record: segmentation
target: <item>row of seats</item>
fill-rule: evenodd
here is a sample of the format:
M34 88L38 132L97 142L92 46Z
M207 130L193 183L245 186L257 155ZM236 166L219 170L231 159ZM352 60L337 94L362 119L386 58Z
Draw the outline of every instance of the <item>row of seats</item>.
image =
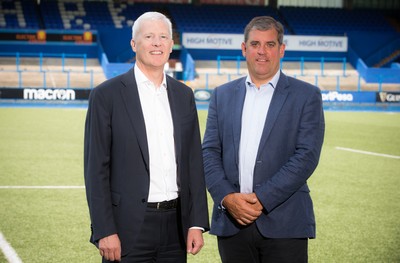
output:
M194 6L182 5L171 5L169 9L172 17L173 17L178 30L182 32L215 32L238 33L242 33L246 24L255 16L269 15L279 19L279 16L276 10L268 7L252 6L233 6L211 5Z
M305 35L317 33L320 34L324 32L335 35L343 35L343 33L356 31L393 32L396 30L392 27L381 12L374 10L359 9L353 10L349 10L333 8L315 8L309 7L300 9L295 7L281 7L280 11L295 33Z
M1 1L0 10L0 28L39 28L38 18L36 9L34 1Z
M111 1L41 0L39 5L36 1L28 0L7 1L3 0L0 6L0 28L63 29L85 29L120 28L131 27L135 19L144 12L154 10L163 12L170 16L178 32L242 33L245 25L252 17L262 15L270 15L283 22L286 26L286 34L296 34L343 35L350 31L394 31L395 29L386 21L384 16L379 11L365 10L348 10L333 8L315 8L281 7L277 10L266 6L205 5L198 6L186 4L170 4L166 5Z

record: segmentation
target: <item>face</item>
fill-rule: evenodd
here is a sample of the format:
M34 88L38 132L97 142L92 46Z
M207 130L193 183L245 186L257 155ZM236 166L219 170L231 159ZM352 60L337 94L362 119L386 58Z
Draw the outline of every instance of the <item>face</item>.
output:
M246 58L249 74L252 80L258 87L271 79L280 68L280 59L283 58L284 54L285 45L278 42L278 32L274 29L263 31L252 29L249 33L248 39L246 43L242 43L242 55Z
M138 31L136 35L135 40L131 39L131 46L133 50L136 54L136 63L139 67L144 73L148 71L159 70L163 70L166 62L168 61L170 53L172 52L173 41L169 33L168 26L164 22L157 20L150 20L148 21L142 21L139 32Z

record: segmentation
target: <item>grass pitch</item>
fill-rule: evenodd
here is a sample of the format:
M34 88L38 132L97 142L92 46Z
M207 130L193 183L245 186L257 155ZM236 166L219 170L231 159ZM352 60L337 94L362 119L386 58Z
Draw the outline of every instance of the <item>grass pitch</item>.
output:
M56 108L0 108L0 188L0 231L15 250L23 262L101 262L96 248L88 242L90 232L88 211L83 187L83 144L84 122L86 110L82 109ZM400 216L400 158L400 113L350 112L326 112L326 134L320 164L309 182L314 203L317 223L317 238L309 242L309 262L400 262L400 225L398 221ZM215 237L205 233L205 246L198 256L189 256L189 262L205 262L216 263L220 262ZM73 186L77 188L5 188L5 186ZM205 127L206 111L199 111L202 134ZM367 153L348 151L338 147L366 151ZM0 262L6 262L5 257L0 254ZM213 202L209 197L209 208ZM386 155L371 155L373 153Z

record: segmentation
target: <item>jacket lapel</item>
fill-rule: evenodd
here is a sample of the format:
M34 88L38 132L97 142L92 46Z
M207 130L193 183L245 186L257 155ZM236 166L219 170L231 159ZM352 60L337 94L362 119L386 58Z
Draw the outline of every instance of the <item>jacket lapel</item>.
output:
M139 145L146 165L147 171L149 171L149 155L148 148L146 131L144 119L139 96L138 89L135 78L133 68L126 73L122 77L121 81L124 87L121 90L121 96L127 111L131 125L132 125L136 133Z
M267 115L259 147L257 157L258 157L263 148L266 143L269 136L281 109L283 106L288 94L288 90L287 88L289 84L286 76L281 72L279 80L271 101Z
M242 79L234 89L234 100L232 112L233 125L233 129L235 153L236 165L240 164L239 163L239 148L240 144L241 128L242 113L243 109L244 101L246 93L246 88L245 83L246 77L243 77Z
M180 106L176 103L175 98L177 95L175 92L175 87L171 79L168 75L166 75L167 81L167 91L171 114L173 125L174 136L175 148L176 162L179 168L180 153L181 145L181 139L180 141L181 136L181 132L179 128L180 126L180 120L178 117L178 106Z

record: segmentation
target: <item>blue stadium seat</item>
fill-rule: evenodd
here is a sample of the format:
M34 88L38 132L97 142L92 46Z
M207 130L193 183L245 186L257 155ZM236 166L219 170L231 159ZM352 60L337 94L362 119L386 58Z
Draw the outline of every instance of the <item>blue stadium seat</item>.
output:
M17 15L15 14L5 14L4 17L6 22L7 28L19 28L19 24L18 22Z

